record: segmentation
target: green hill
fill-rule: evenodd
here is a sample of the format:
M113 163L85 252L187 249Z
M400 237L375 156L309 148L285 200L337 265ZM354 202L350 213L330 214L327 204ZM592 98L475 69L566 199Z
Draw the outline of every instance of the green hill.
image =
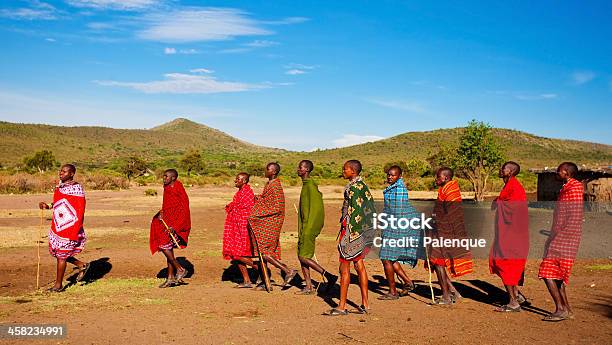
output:
M514 130L495 128L492 132L505 151L505 159L518 161L524 168L539 168L545 166L555 166L563 161L573 161L579 164L596 165L607 165L612 163L612 146L603 144L571 140L565 140L546 138ZM373 142L342 148L315 151L307 154L313 161L335 163L340 163L346 160L354 158L360 159L365 165L383 165L388 162L413 159L425 159L438 151L441 145L457 142L464 129L459 127L451 129L441 129L423 132L409 132L385 139Z
M13 165L21 163L24 157L40 150L51 150L59 161L73 161L92 167L103 167L135 154L151 162L161 162L176 161L183 153L192 149L202 151L207 160L219 161L228 160L255 159L264 155L284 155L285 150L257 146L237 139L219 130L184 119L180 118L151 129L117 129L102 127L68 127L34 124L23 124L0 122L0 162L4 165Z
M325 166L330 175L338 175L341 163L349 159L360 159L369 170L379 170L385 163L399 160L424 159L437 152L440 145L456 141L462 132L462 128L444 129L422 132L409 132L379 141L342 148L322 150L311 152L295 152L258 146L242 141L216 129L181 118L150 129L117 129L101 127L69 127L34 124L23 124L0 122L0 165L11 166L20 164L24 157L44 149L51 150L60 162L70 161L91 167L116 167L121 160L134 154L160 166L175 164L183 153L193 149L201 151L208 167L222 169L229 166L233 171L259 165L269 161L278 161L285 165L293 166L302 158L312 159L319 166ZM494 129L494 135L504 148L506 158L516 160L525 168L536 168L555 165L562 161L568 160L587 165L607 165L612 163L612 146L587 142L545 138L514 130ZM293 168L284 168L285 174L294 175Z

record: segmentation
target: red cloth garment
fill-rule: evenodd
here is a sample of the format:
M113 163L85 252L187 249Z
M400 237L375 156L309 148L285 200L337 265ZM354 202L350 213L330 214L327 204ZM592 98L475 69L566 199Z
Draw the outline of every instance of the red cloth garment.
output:
M257 246L260 252L265 255L269 255L280 260L281 254L280 235L285 216L285 199L283 189L280 180L277 178L268 182L264 188L261 195L257 196L248 221L257 242Z
M163 219L170 228L174 229L175 233L180 237L179 242L182 248L186 248L191 228L190 212L189 205L189 199L185 190L181 182L176 179L172 184L164 187L163 201L161 213ZM164 225L156 214L151 221L150 234L150 250L153 255L162 247L167 248L167 245L173 242L166 230Z
M72 183L60 183L55 190L53 200L53 213L51 227L49 233L49 251L52 256L62 259L66 259L79 253L84 249L86 238L83 228L84 215L86 203L84 191L80 184L74 182Z
M571 177L563 186L560 192L553 216L553 223L551 229L551 233L545 245L544 259L540 267L538 277L542 279L555 279L562 280L567 284L569 281L569 276L578 251L581 238L584 207L584 188L581 182Z
M433 212L435 223L435 229L428 234L431 238L460 239L468 238L465 228L461 194L457 180L451 180L438 189L438 197ZM430 247L430 261L432 265L445 266L452 277L458 277L473 272L473 264L471 252L463 248ZM425 268L429 270L429 265L425 261Z
M522 285L524 278L524 272L527 256L529 251L528 208L527 200L525 191L519 181L515 177L511 177L505 185L496 201L496 218L495 237L493 245L491 248L489 266L491 273L496 274L502 279L504 285L512 285L510 286Z
M237 191L234 196L232 202L227 205L225 210L227 214L224 226L222 255L227 260L231 260L235 257L244 257L253 255L249 233L247 227L249 217L254 204L254 193L249 184L245 184L242 188Z

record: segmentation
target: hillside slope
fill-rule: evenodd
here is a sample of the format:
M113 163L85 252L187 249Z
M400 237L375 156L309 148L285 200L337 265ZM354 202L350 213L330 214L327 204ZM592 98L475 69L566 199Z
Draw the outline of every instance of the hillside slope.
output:
M505 152L505 158L509 160L515 160L526 168L532 168L546 166L553 166L563 161L574 161L580 164L605 165L612 163L612 146L608 145L580 141L545 138L514 130L496 128L492 131ZM441 129L423 132L409 132L378 141L342 148L315 151L307 154L314 161L336 164L348 159L357 158L367 165L379 165L394 161L414 159L425 159L438 151L440 146L449 143L457 143L459 137L463 132L464 128L455 128L451 129Z
M177 119L152 129L117 129L102 127L68 127L34 124L21 124L0 122L0 164L19 164L25 156L44 149L51 150L59 161L76 161L92 166L102 166L117 159L133 155L137 155L151 161L162 161L174 159L189 150L196 149L210 155L243 156L266 154L284 154L285 150L257 146L237 139L219 130L184 119Z

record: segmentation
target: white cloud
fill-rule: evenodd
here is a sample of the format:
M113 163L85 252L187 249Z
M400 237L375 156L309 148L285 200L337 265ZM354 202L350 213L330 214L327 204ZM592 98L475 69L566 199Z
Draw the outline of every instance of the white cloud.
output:
M313 65L307 65L295 63L292 63L285 65L284 68L289 69L295 69L308 70L312 70L318 67L319 66Z
M52 42L56 42L56 39L52 38L46 38L45 41Z
M110 23L100 22L91 22L86 24L87 27L94 30L103 30L114 29L115 27L116 26Z
M9 9L0 9L0 17L1 17L19 20L53 20L58 19L59 11L55 7L50 4L36 0L31 0L27 2L30 4L30 7L26 7Z
M279 42L272 41L266 40L257 40L244 44L245 46L255 48L262 48L274 46L279 45Z
M596 77L595 73L591 71L577 71L573 73L572 73L571 77L574 84L576 85L580 85L588 83Z
M150 14L144 20L149 23L149 27L139 32L137 36L142 39L166 42L188 42L207 41L226 40L241 36L269 35L274 33L262 27L258 21L249 17L247 13L236 9L222 8L188 8L162 13Z
M253 50L253 48L249 48L243 47L241 48L235 48L223 49L219 51L218 52L218 53L225 54L237 54L242 53L249 52Z
M307 72L303 70L297 69L290 69L285 72L285 74L290 75L295 75L306 74Z
M295 63L291 63L284 66L282 67L288 70L284 72L286 73L284 74L291 75L299 75L308 73L313 70L317 68L319 66L311 65L307 65Z
M527 101L534 100L550 100L558 98L558 95L554 93L529 94L523 94L525 93L521 94L514 94L514 97L519 100L523 100Z
M164 49L164 54L169 55L182 54L187 55L198 54L201 52L195 49L178 49L171 47L167 47L165 48Z
M282 25L297 24L305 22L309 20L309 18L303 17L288 17L283 19L275 21L268 21L262 22L269 25Z
M419 113L425 112L424 107L420 104L416 102L408 101L389 100L373 99L367 99L368 102L384 107L404 111Z
M497 90L490 90L486 93L500 96L511 97L518 100L525 101L550 100L557 99L559 94L553 93L538 93L519 91Z
M107 9L116 10L138 10L148 8L160 4L164 1L156 0L67 0L66 2L70 5L81 8L90 8L103 10Z
M265 88L270 87L262 84L251 84L239 82L219 81L214 77L206 75L198 75L178 73L165 74L165 80L146 82L132 82L110 81L106 80L94 82L100 85L123 87L134 89L146 93L196 94L207 94L220 93L239 92Z
M209 69L203 68L196 68L198 69L193 69L189 71L192 73L199 73L210 74L214 73L214 71Z
M355 145L364 143L369 142L377 141L385 138L374 135L363 135L349 134L345 134L340 138L332 140L333 145L336 147L343 147Z

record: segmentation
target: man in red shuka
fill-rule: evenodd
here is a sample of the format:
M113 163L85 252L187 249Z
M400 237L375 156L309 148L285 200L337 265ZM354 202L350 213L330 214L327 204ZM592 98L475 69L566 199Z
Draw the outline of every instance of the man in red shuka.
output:
M524 281L524 273L527 256L529 251L528 208L525 190L516 177L520 171L520 167L517 163L510 161L503 164L498 176L503 179L505 185L499 195L492 203L492 209L496 210L495 240L491 249L489 266L491 273L496 274L501 278L509 297L509 303L494 310L500 312L517 312L521 310L521 303L527 303L526 299L519 290L518 286L522 286Z
M189 200L185 190L181 182L177 180L178 176L178 172L174 169L167 169L163 175L163 182L164 188L162 209L154 216L151 222L150 233L150 249L152 254L161 251L165 256L167 260L167 280L158 287L163 288L171 287L179 285L181 280L187 275L187 270L181 266L174 256L173 250L177 245L170 234L172 233L180 248L186 248L191 226Z

